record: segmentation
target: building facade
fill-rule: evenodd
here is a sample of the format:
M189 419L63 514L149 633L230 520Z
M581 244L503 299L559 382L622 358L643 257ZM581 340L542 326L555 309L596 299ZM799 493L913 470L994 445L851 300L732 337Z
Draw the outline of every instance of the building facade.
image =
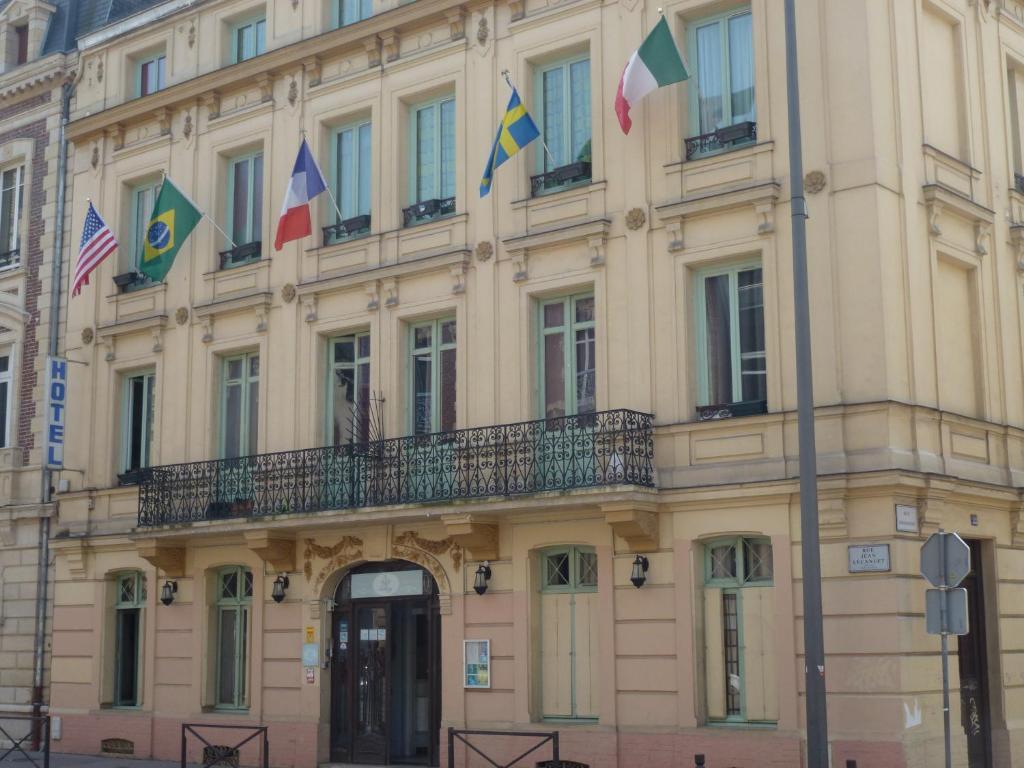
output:
M90 199L122 243L68 307L64 353L70 362L68 441L57 525L51 712L60 718L59 750L177 757L183 723L267 725L272 764L445 762L449 728L560 732L562 757L595 766L680 766L703 753L712 765L800 765L803 722L801 586L782 2L682 0L661 6L693 74L638 105L630 135L620 132L612 107L623 64L659 17L652 3L527 0L486 2L168 1L80 37L81 75L73 102L72 231L79 231ZM958 530L972 545L971 633L953 642L955 765L1008 766L1024 760L1022 636L1024 413L1022 299L1024 6L1013 0L917 0L900 3L801 1L799 18L830 734L834 764L931 767L942 759L939 639L926 634L918 549L936 529ZM322 165L330 192L312 203L313 236L272 249L275 222L303 136ZM491 195L480 198L477 183L508 98L507 71L545 137L497 170ZM145 258L176 246L174 221L147 224L166 178L208 215L185 241L165 282L152 283L138 270ZM512 737L481 737L481 747L507 759L527 747ZM459 764L480 762L457 744Z

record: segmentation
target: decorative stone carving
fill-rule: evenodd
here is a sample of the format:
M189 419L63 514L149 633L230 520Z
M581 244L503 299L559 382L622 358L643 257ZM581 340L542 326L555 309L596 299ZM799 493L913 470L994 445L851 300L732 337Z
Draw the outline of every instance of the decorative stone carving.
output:
M294 107L298 97L298 86L297 81L293 78L289 85L288 94L287 98L290 105Z
M273 100L273 80L272 73L261 73L254 78L260 91L260 98L262 104Z
M804 187L805 191L811 194L816 194L824 190L827 184L827 180L823 171L815 170L807 173L804 178Z
M493 244L489 241L482 241L475 247L475 255L479 261L487 261L493 256L494 250Z
M942 232L939 222L939 218L942 212L943 206L941 202L937 200L930 200L927 206L927 214L930 234L934 236L941 236Z
M465 10L461 7L456 7L446 11L446 18L449 24L450 38L453 41L460 40L465 38Z
M380 66L382 61L381 44L380 36L376 35L364 41L364 45L368 59L368 67L371 68Z
M202 325L202 334L201 339L203 343L211 343L214 339L214 335L213 331L214 321L213 315L208 315L210 316L203 317L201 321Z
M508 4L510 12L511 21L517 21L525 17L525 0L509 0Z
M317 298L315 294L309 294L302 297L302 303L305 313L304 318L305 322L310 323L317 321Z
M296 298L296 289L294 285L289 282L282 287L281 293L282 299L285 303L290 303Z
M628 211L625 216L625 223L627 228L634 231L638 230L644 226L646 222L646 214L642 208L636 207Z
M371 282L364 286L368 299L366 307L370 311L378 310L380 306L379 291L378 284L375 282Z
M588 238L587 242L591 266L601 266L605 264L606 240L604 235L598 235Z
M391 62L397 60L400 54L400 39L397 30L389 30L380 34L383 55L386 61Z
M396 307L399 303L398 288L398 281L394 277L386 280L381 281L381 290L384 297L384 306L390 308Z
M90 164L95 171L98 167L100 156L99 147L97 144L93 144L91 155Z
M1011 513L1011 542L1013 547L1018 548L1024 548L1024 507L1019 507Z
M758 222L757 233L763 235L775 232L775 221L774 216L775 208L774 201L755 205L755 213Z
M489 27L486 15L482 15L478 21L476 39L480 46L486 46L489 35Z
M170 135L171 131L171 111L166 108L162 108L155 111L154 116L158 124L160 133L161 136Z
M119 124L115 124L106 128L106 134L112 144L114 151L118 151L124 147L125 135L125 130L123 125Z
M97 82L102 83L104 74L104 64L103 60L99 60L97 68Z
M992 226L990 222L984 221L975 222L975 251L980 256L985 256L988 252L987 241L991 231Z
M459 295L465 293L465 278L467 266L464 261L459 263L450 265L449 269L452 279L452 294Z
M185 307L178 307L175 313L175 320L178 325L184 325L188 321L189 317L189 310Z
M449 537L440 541L423 539L414 531L407 531L394 537L392 541L392 555L420 565L430 572L434 577L442 594L450 594L451 590L448 574L437 558L446 553L450 555L455 571L461 570L464 554L462 546Z
M473 519L471 515L456 515L443 518L446 532L451 540L464 549L468 559L478 561L499 559L499 530L497 524L481 522Z
M82 330L81 335L81 339L83 343L87 345L93 342L94 336L94 332L91 327L87 327Z
M191 137L193 130L193 122L191 112L186 112L184 119L182 131L183 135L186 140Z
M191 20L189 28L187 42L190 49L194 47L196 40L196 29L195 20Z
M678 252L684 249L682 233L682 225L681 221L670 221L665 226L666 233L668 236L668 250L671 252Z
M1012 245L1016 256L1018 271L1024 272L1024 224L1012 224L1009 229L1010 239Z
M265 332L267 328L267 316L269 309L268 305L261 304L254 307L256 322L255 330L259 333Z
M321 59L317 56L313 56L303 61L303 66L306 76L308 86L315 87L321 83L322 72Z
M200 98L200 103L208 109L208 119L212 120L219 118L221 111L221 95L218 91L214 90L203 94Z
M512 278L514 282L522 282L528 279L528 252L524 249L510 253L513 269L513 273Z
M305 539L304 561L303 572L308 581L314 581L313 592L317 593L328 576L346 565L361 558L363 543L362 539L354 536L344 536L337 543L330 547L326 547L318 544L312 539ZM314 556L327 561L318 573L315 582L313 576L313 560Z
M158 326L151 328L151 333L153 342L152 347L152 351L159 354L162 350L162 344L163 328Z

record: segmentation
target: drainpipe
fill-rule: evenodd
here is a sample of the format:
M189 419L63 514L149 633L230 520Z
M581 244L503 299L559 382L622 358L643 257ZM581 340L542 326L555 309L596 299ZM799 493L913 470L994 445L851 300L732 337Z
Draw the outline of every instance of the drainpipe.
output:
M60 309L62 291L61 283L63 264L62 258L65 222L66 174L68 150L65 130L69 117L71 100L78 77L77 73L75 78L66 80L62 87L61 111L58 138L57 190L55 212L55 230L53 254L51 266L51 293L48 354L55 357L59 350ZM50 530L50 515L40 517L35 633L32 708L33 716L41 716L44 705L45 632L50 552L49 544ZM46 467L46 460L43 456L41 499L42 507L52 503L53 471ZM33 736L34 747L38 750L41 731L36 721Z

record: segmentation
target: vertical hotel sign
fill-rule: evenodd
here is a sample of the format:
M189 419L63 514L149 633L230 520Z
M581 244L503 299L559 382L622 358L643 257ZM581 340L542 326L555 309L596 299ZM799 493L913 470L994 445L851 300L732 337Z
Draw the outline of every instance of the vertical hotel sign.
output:
M67 388L67 377L68 363L66 359L47 356L46 362L46 375L45 379L46 391L46 468L51 469L63 469Z

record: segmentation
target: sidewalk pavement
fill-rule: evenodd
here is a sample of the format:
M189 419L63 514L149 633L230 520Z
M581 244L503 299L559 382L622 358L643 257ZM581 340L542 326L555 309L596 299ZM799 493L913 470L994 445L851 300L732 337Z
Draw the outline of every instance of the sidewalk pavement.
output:
M51 753L50 760L50 768L180 768L180 763L176 761L163 761L138 759L108 755L100 756ZM41 753L31 753L32 761L22 755L10 755L0 761L0 768L33 768L33 760L36 768L42 768L44 764ZM190 764L190 768L199 768ZM4 750L0 750L1 756Z

